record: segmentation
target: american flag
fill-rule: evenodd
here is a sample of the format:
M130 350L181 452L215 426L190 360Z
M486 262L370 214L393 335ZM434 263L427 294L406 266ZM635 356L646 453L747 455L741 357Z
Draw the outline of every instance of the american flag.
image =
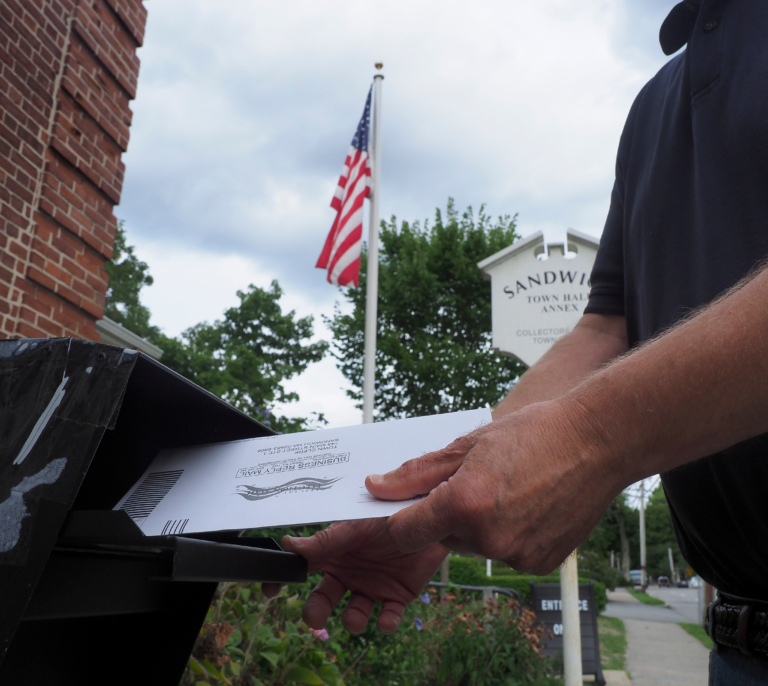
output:
M370 89L364 111L348 152L340 178L330 206L336 210L337 214L316 267L328 270L327 279L331 284L343 286L351 285L358 286L362 240L363 206L364 199L369 195L371 172L369 146L368 148L371 102L372 97Z

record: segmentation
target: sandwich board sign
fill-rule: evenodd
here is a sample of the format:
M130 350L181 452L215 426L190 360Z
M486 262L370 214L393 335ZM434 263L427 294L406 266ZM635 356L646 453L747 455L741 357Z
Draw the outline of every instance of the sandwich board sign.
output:
M531 603L538 620L544 625L545 632L542 641L542 655L554 658L563 653L563 635L561 589L560 583L546 583L538 584L531 582ZM602 686L606 683L601 666L597 621L597 613L594 582L590 580L589 584L579 584L579 610L583 674L594 674L596 683Z
M591 272L599 244L599 240L568 228L565 243L546 244L542 233L538 232L509 246L480 262L478 266L486 278L491 280L493 348L501 354L515 357L529 367L539 360L555 341L572 330L582 315L588 300Z

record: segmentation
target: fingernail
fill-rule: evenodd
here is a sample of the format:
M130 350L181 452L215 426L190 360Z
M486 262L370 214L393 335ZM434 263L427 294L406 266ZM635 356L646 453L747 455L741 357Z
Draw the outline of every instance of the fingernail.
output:
M379 485L383 480L383 475L374 474L373 475L369 475L368 478L372 484L377 485Z

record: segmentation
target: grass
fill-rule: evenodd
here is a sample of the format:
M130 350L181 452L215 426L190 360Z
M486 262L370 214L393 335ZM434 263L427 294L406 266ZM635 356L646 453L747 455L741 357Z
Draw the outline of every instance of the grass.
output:
M607 670L625 670L625 663L627 644L625 627L622 620L614 617L598 616L598 634L602 669Z
M692 636L697 639L710 651L713 647L713 643L711 639L700 625L693 623L682 622L678 624L681 627Z
M627 588L628 592L635 598L642 603L649 605L663 606L666 604L664 601L654 597L642 592L636 590L632 588Z

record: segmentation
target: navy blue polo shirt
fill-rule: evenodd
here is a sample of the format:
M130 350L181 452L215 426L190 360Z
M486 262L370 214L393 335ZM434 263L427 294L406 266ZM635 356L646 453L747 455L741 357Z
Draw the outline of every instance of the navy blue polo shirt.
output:
M584 312L625 315L630 347L656 335L727 290L768 257L768 0L690 0L675 7L662 28L661 41L668 53L688 42L684 51L669 61L641 91L632 106L620 141L610 209L594 267L589 303ZM682 552L693 568L705 579L723 591L746 597L768 598L768 435L762 435L661 475Z

